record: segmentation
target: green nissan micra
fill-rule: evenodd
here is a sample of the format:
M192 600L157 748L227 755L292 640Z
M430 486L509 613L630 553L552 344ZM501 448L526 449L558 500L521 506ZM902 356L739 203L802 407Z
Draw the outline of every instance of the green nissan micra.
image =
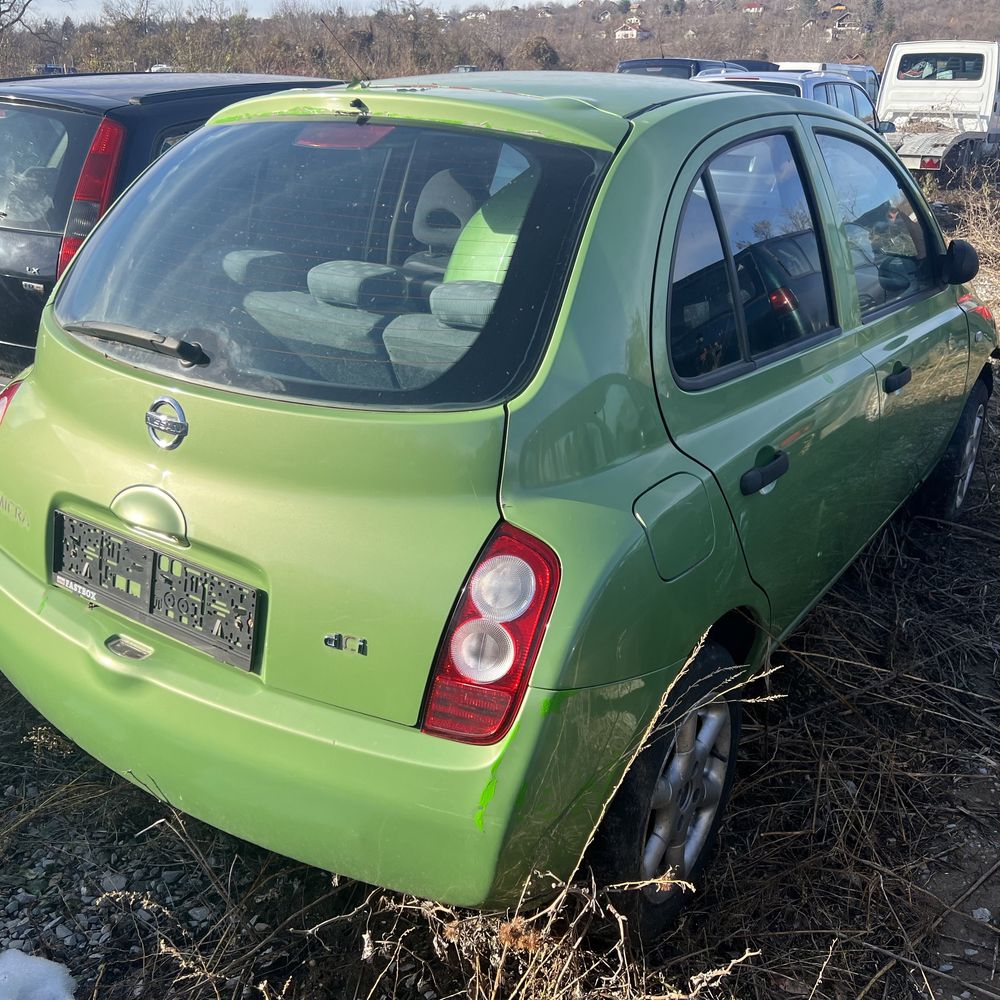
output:
M967 243L947 247L914 182L873 130L825 105L730 88L605 74L476 74L283 93L233 105L154 163L91 234L44 312L36 363L0 394L0 666L43 715L101 761L175 807L257 843L326 869L455 904L493 908L540 895L585 857L603 884L646 883L625 904L642 931L655 934L677 910L683 892L665 876L697 882L716 835L739 747L739 688L916 487L943 517L960 512L979 447L997 342L992 316L967 287L978 261Z

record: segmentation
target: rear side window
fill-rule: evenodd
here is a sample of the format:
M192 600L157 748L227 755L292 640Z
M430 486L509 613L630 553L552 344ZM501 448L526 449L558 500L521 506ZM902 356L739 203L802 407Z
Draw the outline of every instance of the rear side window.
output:
M59 234L64 230L75 185L98 123L97 117L63 111L0 103L0 227Z
M835 188L838 209L851 252L861 311L864 314L937 287L938 283L928 247L930 243L926 227L894 169L868 149L850 140L827 134L818 134L817 138Z
M540 356L594 182L608 157L603 154L553 143L431 126L269 121L202 128L165 153L102 224L77 258L56 302L57 319L66 326L115 324L199 343L210 362L183 370L175 360L124 344L99 341L100 350L138 366L247 392L313 401L363 405L451 408L485 405L503 398L531 371Z
M984 59L983 54L961 53L910 53L901 56L896 78L905 81L921 80L978 81L983 77Z
M784 135L771 135L732 147L712 159L688 196L678 235L670 295L669 342L673 370L682 380L700 378L725 367L755 362L773 352L807 340L831 327L828 285L815 229L814 216L789 141Z
M856 114L856 110L852 94L853 88L846 84L831 84L834 94L835 106L853 116Z

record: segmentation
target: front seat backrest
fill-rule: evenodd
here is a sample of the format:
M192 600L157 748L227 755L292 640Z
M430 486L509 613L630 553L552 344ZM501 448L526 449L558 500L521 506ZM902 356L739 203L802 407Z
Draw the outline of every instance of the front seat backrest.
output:
M480 203L457 179L450 168L434 174L423 187L418 198L414 213L412 232L416 240L425 244L434 252L450 251L463 228L476 211Z

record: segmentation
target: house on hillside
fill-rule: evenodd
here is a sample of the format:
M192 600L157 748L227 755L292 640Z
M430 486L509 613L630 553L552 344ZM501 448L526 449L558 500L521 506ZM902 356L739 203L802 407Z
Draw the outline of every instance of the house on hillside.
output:
M763 15L766 9L764 3L759 0L746 0L742 6L743 12L749 16L759 16Z
M612 11L605 8L600 11L596 16L596 21L603 23L611 19L614 15Z
M844 12L836 16L832 26L832 29L835 34L839 34L849 32L857 32L861 30L863 25L862 19L859 14L845 10Z
M645 29L641 23L637 24L623 24L614 32L615 42L634 41L643 41L652 37L652 33Z
M537 12L537 17L542 18L549 18L553 17L553 12L551 7L547 4L541 7Z

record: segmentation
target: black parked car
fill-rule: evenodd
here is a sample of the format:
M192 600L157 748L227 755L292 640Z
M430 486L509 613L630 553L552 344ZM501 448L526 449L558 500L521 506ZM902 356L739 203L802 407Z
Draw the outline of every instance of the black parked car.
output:
M221 108L250 96L297 87L321 87L336 81L303 77L230 74L157 74L131 73L32 77L0 81L0 367L14 371L31 360L41 310L59 274L109 204L155 158Z
M690 79L705 70L721 70L725 69L742 70L747 68L741 63L732 61L678 57L665 57L661 58L641 58L619 61L615 72L657 76L679 79Z

